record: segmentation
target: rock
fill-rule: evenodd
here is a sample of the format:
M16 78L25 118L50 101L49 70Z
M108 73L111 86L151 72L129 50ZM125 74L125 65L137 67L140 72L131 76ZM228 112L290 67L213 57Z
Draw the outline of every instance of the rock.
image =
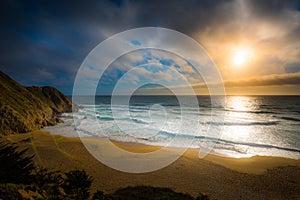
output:
M66 112L72 112L72 106L76 111L77 106L72 104L72 101L55 88L47 86L41 87L32 86L27 88L22 86L18 83L2 72L0 70L0 135L4 135L16 133L23 133L39 129L44 126L54 125L60 122L59 117L60 114Z

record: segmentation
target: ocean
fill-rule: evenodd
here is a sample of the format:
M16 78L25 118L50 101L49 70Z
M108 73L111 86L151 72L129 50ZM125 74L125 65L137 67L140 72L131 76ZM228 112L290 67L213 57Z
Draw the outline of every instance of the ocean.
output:
M43 128L44 130L49 131L53 134L59 134L72 137L103 137L118 141L131 142L135 142L149 145L168 146L187 148L201 148L207 144L213 144L211 153L223 156L241 158L239 157L264 156L273 156L300 159L300 96L226 96L224 106L212 107L210 96L197 96L199 111L187 104L180 105L178 98L175 96L134 96L130 97L129 104L117 104L111 105L111 96L96 96L94 105L89 97L85 97L75 98L80 108L78 112L74 113L66 113L61 116L65 122L56 126ZM212 134L213 130L220 130L219 134ZM182 126L183 113L186 121ZM176 136L177 138L176 142L172 142ZM188 95L183 98L190 98ZM222 118L217 116L222 114ZM208 127L214 127L209 130Z

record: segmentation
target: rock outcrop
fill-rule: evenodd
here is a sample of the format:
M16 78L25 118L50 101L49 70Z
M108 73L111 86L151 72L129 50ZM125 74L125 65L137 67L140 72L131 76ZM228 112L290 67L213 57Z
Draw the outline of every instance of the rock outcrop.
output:
M58 117L60 113L67 112L72 112L72 104L71 100L56 89L48 86L44 87L38 87L34 86L26 88L18 83L2 72L0 70L0 135L4 135L18 133L23 133L39 129L42 127L56 124L60 121Z

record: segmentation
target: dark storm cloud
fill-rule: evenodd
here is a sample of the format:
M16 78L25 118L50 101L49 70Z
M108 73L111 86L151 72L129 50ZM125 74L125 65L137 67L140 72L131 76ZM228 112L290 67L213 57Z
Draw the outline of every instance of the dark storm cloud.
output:
M300 0L288 0L284 1L274 0L268 1L252 0L250 1L244 1L248 11L252 18L256 18L259 21L263 21L271 23L277 25L282 28L287 28L287 26L291 26L291 23L294 24L293 29L289 31L285 37L288 41L289 39L294 40L299 40L300 34L299 16L300 4Z
M195 1L186 2L178 1L163 2L159 1L131 2L122 2L96 1L92 2L78 1L6 1L1 3L1 30L0 65L2 70L12 76L23 84L29 85L34 84L53 84L58 86L67 84L71 85L75 76L76 72L84 58L92 48L104 39L112 34L131 28L143 26L163 26L177 29L186 32L190 32L199 27L197 25L205 24L213 18L207 17L209 10L218 10L215 2L211 1L199 3Z
M97 34L91 31L89 20L84 18L82 13L88 13L93 7L87 7L85 3L78 4L73 2L59 1L40 2L40 1L33 2L25 1L8 1L1 4L1 30L0 63L1 69L11 75L23 84L29 85L34 84L48 85L49 84L59 86L69 84L69 88L64 88L69 91L77 69L87 53L98 43L104 38L100 33L97 38ZM104 15L105 8L99 11L98 19L105 19L100 15ZM102 20L98 20L100 24Z
M150 26L160 26L177 30L192 36L202 31L213 32L217 30L228 33L233 32L240 28L238 23L241 10L239 1L222 1L212 0L198 1L194 0L188 1L85 1L27 1L10 0L1 2L0 11L0 69L12 76L23 84L28 85L55 85L64 92L70 94L76 72L86 55L99 43L104 39L118 32L137 27ZM284 18L286 10L298 8L297 1L251 1L247 1L252 14L262 19ZM297 30L293 29L294 33L290 33L297 39Z
M244 0L244 1L247 5L247 7L250 11L252 15L256 16L258 18L268 19L271 20L284 19L286 15L285 14L287 10L296 10L300 8L300 1L296 0L287 0L283 1L279 0L270 0L266 1L258 0Z
M262 76L263 77L257 77L253 78L243 79L231 81L225 81L224 84L227 87L241 87L260 86L264 86L283 85L300 85L300 74L298 71L298 73L278 74Z
M278 74L274 74L257 77L245 78L246 79L228 80L224 81L223 83L226 88L231 88L238 87L243 88L248 87L267 86L273 86L292 85L299 86L300 84L300 72L295 72L297 73ZM206 83L202 83L200 84L195 84L193 85L194 89L202 89L206 87ZM211 86L215 85L212 82ZM157 88L160 89L162 88Z

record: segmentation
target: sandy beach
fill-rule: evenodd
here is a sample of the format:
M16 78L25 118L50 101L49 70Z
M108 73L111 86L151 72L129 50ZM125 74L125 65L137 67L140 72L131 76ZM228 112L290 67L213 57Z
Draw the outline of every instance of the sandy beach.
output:
M300 195L300 161L290 159L275 157L230 158L213 155L209 155L202 159L198 159L198 151L192 149L187 151L176 161L167 167L157 171L148 173L136 174L121 172L110 168L104 165L93 157L86 149L79 138L69 138L58 135L51 135L50 133L41 131L37 131L29 133L2 137L1 140L8 140L15 143L22 148L29 148L28 154L35 154L35 159L36 164L50 169L65 171L76 169L85 169L93 178L92 191L101 190L108 193L113 192L117 189L129 186L146 185L160 187L169 187L176 191L190 194L196 196L200 193L206 194L212 199L299 199ZM144 146L132 143L120 143L116 142L116 145L126 150L139 153L154 151L161 147ZM105 141L98 140L103 145L107 145Z

